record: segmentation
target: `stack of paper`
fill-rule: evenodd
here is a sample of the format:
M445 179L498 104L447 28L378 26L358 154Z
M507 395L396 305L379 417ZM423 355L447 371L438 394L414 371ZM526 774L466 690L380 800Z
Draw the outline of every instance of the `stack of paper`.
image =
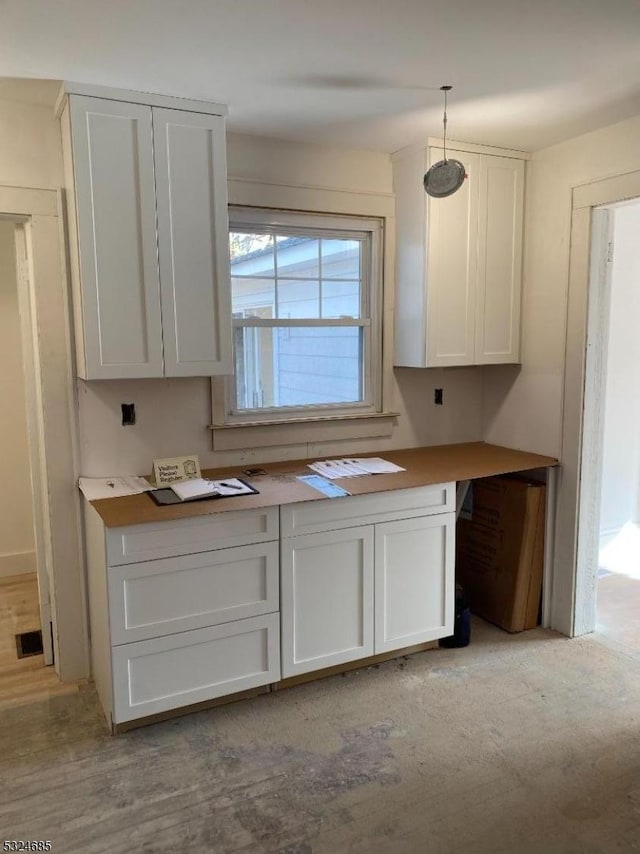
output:
M372 474L383 474L404 471L405 469L381 458L343 458L343 459L319 461L307 466L325 477L332 480L340 478L354 477Z
M406 469L382 458L360 458L348 461L355 463L369 474L381 474L394 473L402 471L406 471Z
M79 488L89 502L99 499L131 495L153 490L154 488L146 479L136 476L127 476L123 477L101 478L79 478Z

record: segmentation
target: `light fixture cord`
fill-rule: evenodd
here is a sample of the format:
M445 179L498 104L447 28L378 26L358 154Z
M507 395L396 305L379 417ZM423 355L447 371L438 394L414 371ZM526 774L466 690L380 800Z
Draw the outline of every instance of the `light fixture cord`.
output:
M444 162L447 163L446 148L446 140L447 118L447 90L448 89L444 88L444 102L443 125L443 146Z

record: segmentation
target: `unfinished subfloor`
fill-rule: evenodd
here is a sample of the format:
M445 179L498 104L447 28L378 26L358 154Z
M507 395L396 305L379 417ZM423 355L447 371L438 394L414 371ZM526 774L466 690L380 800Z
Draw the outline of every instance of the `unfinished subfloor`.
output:
M279 852L283 854L333 854L487 852L494 854L583 854L640 850L640 655L612 645L594 635L572 641L540 629L513 636L475 620L470 648L434 651L143 728L118 737L109 736L92 689L0 713L0 826L3 840L52 840L52 852Z

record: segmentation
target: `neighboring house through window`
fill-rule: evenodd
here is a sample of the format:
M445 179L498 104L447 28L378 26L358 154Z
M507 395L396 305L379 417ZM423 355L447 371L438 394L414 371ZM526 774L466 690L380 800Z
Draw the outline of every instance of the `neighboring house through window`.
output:
M227 422L290 420L327 415L346 416L381 411L381 273L382 223L376 219L271 211L248 208L230 208L231 271L235 374L227 383Z

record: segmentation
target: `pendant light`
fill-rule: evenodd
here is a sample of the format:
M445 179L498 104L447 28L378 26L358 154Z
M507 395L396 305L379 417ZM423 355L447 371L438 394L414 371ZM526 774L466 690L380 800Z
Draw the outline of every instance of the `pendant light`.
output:
M447 159L446 150L447 106L447 95L453 86L445 85L440 87L444 94L443 135L443 159L432 165L424 176L423 183L424 189L427 194L436 198L442 198L453 194L461 187L466 177L465 166L458 159Z

